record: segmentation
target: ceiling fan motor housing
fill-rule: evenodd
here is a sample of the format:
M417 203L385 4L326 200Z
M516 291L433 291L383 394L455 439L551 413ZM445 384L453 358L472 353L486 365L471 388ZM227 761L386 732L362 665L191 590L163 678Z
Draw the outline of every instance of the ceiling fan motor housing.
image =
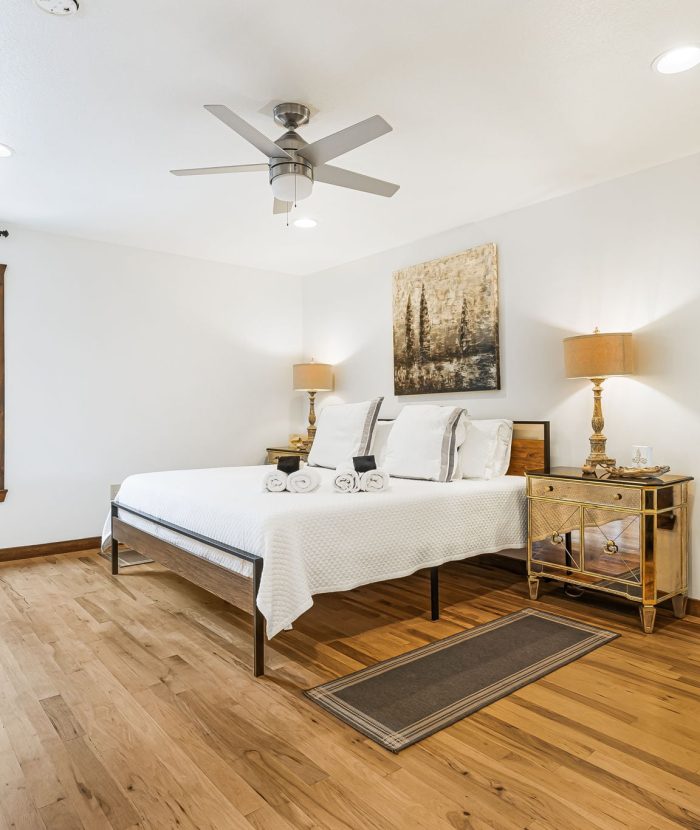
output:
M293 129L289 129L275 143L287 152L289 157L271 158L269 164L269 181L277 198L283 201L299 201L310 196L313 183L313 165L296 152L307 144Z

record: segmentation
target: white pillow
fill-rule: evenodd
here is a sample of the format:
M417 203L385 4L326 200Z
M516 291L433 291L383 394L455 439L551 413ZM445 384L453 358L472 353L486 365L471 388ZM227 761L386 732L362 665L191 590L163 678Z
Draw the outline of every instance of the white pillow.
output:
M393 420L386 421L378 420L374 432L373 440L370 452L374 456L378 468L383 468L386 460L386 454L389 435L394 424Z
M505 475L509 467L513 432L513 421L501 419L492 419L488 420L469 420L466 438L459 451L461 471L464 478L491 479Z
M389 433L384 468L391 476L446 482L459 477L457 449L466 438L465 410L460 407L426 404L405 406L400 412Z
M379 397L369 401L352 404L338 404L325 406L319 415L316 434L308 459L308 465L334 469L358 456L369 454L376 422L383 398Z

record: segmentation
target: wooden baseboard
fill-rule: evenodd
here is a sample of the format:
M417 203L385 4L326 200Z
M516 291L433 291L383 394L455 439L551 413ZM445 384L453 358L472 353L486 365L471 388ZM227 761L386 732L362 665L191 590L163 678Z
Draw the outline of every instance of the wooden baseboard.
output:
M693 598L689 597L687 607L687 613L688 615L700 617L700 599Z
M101 543L101 537L90 537L79 539L25 546L0 549L0 562L14 561L37 557L63 554L99 548Z

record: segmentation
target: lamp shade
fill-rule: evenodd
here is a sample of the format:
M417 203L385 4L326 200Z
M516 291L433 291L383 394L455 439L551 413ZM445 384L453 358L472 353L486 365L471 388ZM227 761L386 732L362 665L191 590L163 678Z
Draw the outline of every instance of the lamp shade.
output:
M318 363L302 363L293 365L293 386L295 391L330 391L333 387L333 380L332 367L330 364Z
M634 370L632 334L628 333L597 333L570 337L563 339L566 375L570 378L585 378L589 379L628 374L632 374Z

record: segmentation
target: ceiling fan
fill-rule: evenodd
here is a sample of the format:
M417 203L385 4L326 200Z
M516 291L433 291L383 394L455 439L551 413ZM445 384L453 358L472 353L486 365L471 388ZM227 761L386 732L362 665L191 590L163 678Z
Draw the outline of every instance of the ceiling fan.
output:
M296 103L282 103L273 108L273 118L287 130L274 142L224 105L204 105L207 110L263 153L268 159L267 163L171 170L172 175L181 176L246 172L269 171L269 180L274 197L273 214L289 212L297 202L311 195L314 180L338 186L391 198L398 189L398 185L326 164L331 160L355 148L363 145L391 131L391 126L380 116L376 115L308 145L295 130L308 122L311 114L307 106Z

